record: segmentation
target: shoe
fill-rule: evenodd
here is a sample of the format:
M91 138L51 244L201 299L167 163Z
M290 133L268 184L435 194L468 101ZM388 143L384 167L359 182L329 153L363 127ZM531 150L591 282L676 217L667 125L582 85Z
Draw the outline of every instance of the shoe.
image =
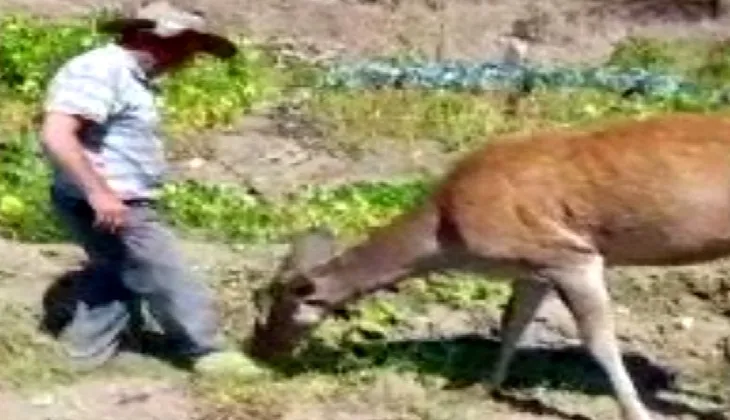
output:
M198 374L206 376L233 376L245 378L259 377L266 373L265 369L261 367L251 359L239 352L231 351L215 351L199 357L193 363L193 371Z
M119 349L116 342L108 344L91 352L87 349L81 350L73 346L71 343L63 342L62 346L69 360L71 368L78 373L87 373L98 369L106 365L118 355Z
M80 326L71 322L59 335L59 343L62 349L69 361L72 369L80 373L86 373L100 368L106 365L119 355L121 339L123 331L117 335L110 334L92 339L86 334L80 333Z

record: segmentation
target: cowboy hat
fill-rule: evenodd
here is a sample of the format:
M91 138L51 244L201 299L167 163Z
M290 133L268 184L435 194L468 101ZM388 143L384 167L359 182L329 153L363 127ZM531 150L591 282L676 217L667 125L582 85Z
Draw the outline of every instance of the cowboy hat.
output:
M127 3L120 16L103 21L99 25L99 30L104 32L117 33L133 30L148 31L160 37L173 37L187 31L195 32L202 43L202 49L206 52L219 58L229 58L236 54L237 48L233 42L225 37L216 33L211 27L213 26L206 14L198 9L183 6L176 2L165 0L143 0L132 3Z

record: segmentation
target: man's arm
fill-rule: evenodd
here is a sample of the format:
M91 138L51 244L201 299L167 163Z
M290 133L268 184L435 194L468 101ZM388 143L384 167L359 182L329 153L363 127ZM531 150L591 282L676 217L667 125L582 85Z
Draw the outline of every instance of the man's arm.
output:
M85 154L79 138L79 133L83 126L89 122L80 117L59 112L47 112L42 125L42 144L50 157L59 167L63 171L71 176L84 192L90 205L95 211L95 226L105 229L114 233L124 226L128 208L111 189L103 178L94 169Z
M105 180L95 171L85 154L79 138L80 130L89 123L81 117L58 112L50 112L45 115L42 125L42 144L50 157L63 171L71 176L77 185L79 185L87 197L92 195L111 191Z
M80 117L59 112L48 112L43 121L41 141L49 156L59 167L63 171L71 176L84 192L96 215L94 225L114 233L124 226L127 212L127 207L112 190L106 182L94 169L85 154L79 138L80 129L88 122Z
M41 130L41 142L50 159L82 189L90 205L95 210L95 226L114 232L125 224L127 208L101 175L94 168L84 152L80 137L81 130L92 122L100 124L104 123L112 110L115 95L114 88L116 81L113 67L109 62L75 61L66 65L53 79L44 106L45 113Z

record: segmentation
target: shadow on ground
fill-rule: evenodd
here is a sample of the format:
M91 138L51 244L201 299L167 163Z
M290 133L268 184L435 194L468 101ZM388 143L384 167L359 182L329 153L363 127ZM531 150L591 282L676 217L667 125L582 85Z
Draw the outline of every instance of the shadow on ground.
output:
M295 359L277 363L273 368L285 376L294 376L306 373L337 375L361 369L391 368L401 371L440 376L446 379L445 390L458 390L466 392L479 392L479 386L488 375L497 358L500 343L497 338L478 335L465 335L447 338L391 341L376 339L355 344L350 343L334 346L312 339ZM506 403L518 411L538 415L549 415L572 420L576 419L585 420L584 416L569 414L549 406L538 399L518 395L520 390L543 388L557 391L578 392L595 396L612 394L612 390L603 372L581 347L555 345L548 347L521 347L517 352L511 366L510 374L501 391L491 395L495 400ZM677 386L677 373L666 367L658 365L641 354L628 353L623 356L627 367L648 406L655 411L670 416L692 415L699 420L730 420L728 416L718 411L702 410L685 403L663 398L659 394L665 391L699 398L715 404L722 404L721 398L705 395L695 395ZM58 277L47 290L43 298L43 313L39 325L41 331L56 337L70 320L73 309L75 286L89 274L88 268L70 271ZM162 359L178 367L186 367L184 363L171 358L164 348L164 339L148 333L129 349Z
M37 327L40 332L58 339L67 325L71 322L78 300L78 285L89 278L95 268L87 265L79 269L66 271L55 279L46 290L42 299L42 313ZM110 286L111 295L123 299L128 299L132 316L128 330L122 337L119 350L154 358L180 369L191 369L191 361L177 356L171 349L173 343L169 342L163 334L156 330L157 326L149 323L149 318L140 304L129 299L131 295L123 293L114 293L114 287ZM114 284L114 278L109 277L110 284Z
M46 290L42 298L42 312L38 327L41 332L48 334L57 339L62 331L71 319L74 307L75 286L84 279L87 273L87 267L80 269L72 270L65 272L55 279Z
M380 367L440 376L447 380L444 390L478 391L498 356L500 341L495 338L476 335L467 335L443 339L368 342L344 349L331 347L316 341L309 344L294 362L280 364L277 368L287 375L316 372L335 375L361 368ZM548 406L540 400L519 395L520 390L543 388L555 391L578 392L593 396L612 395L612 390L604 374L590 356L580 347L521 347L515 356L509 376L502 390L491 395L494 399L508 404L518 411L538 415L550 415L567 419L586 419L584 416L569 414ZM660 396L663 391L698 398L713 404L722 404L722 399L716 396L694 394L677 386L677 372L653 362L641 354L626 353L623 360L648 406L653 410L668 416L692 415L699 420L730 420L726 414L712 409L700 409L689 404Z

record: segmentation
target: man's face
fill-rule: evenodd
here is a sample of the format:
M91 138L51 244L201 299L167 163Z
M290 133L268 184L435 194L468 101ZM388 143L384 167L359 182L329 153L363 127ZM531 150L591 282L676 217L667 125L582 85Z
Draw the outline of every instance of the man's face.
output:
M179 35L168 38L163 38L155 36L151 36L146 39L144 43L144 49L151 54L154 62L154 72L159 73L174 70L183 66L192 60L196 54L203 51L201 37L197 34L193 32L186 32Z

